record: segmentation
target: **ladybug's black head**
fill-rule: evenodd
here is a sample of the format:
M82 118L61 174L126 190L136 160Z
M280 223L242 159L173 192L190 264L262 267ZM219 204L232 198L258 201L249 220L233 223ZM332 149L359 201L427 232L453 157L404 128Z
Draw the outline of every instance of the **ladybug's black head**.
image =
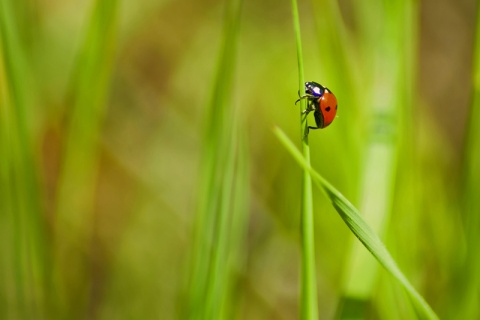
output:
M323 96L325 89L323 86L315 82L306 82L305 85L305 90L306 94L312 95L316 97L319 97Z

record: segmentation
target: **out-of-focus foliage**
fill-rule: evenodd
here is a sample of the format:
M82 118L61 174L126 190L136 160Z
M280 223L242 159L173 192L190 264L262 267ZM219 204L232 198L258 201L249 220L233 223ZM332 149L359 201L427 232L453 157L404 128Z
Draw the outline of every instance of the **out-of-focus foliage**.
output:
M215 74L221 54L226 3L222 1L120 1L51 1L1 0L0 5L0 319L38 318L147 319L180 319L188 301L188 279L192 258L194 220L201 194L199 186L207 107L211 98ZM478 275L462 271L479 264L474 242L478 219L475 202L479 178L473 162L479 148L472 136L479 120L466 121L471 99L476 18L474 1L415 1L416 12L411 21L403 21L412 38L402 40L412 46L413 57L396 53L413 67L394 71L416 83L407 97L391 97L401 112L409 116L397 119L399 147L395 164L396 180L390 191L391 211L383 234L385 243L404 273L442 319L461 314L478 317ZM300 142L297 106L297 64L289 1L244 1L241 12L239 36L230 102L246 136L250 185L247 204L248 228L239 253L244 262L233 274L231 301L238 319L293 319L299 316L300 198L301 171L271 132L275 125ZM364 193L365 161L373 119L372 91L381 96L390 81L371 81L378 45L394 50L381 40L364 38L372 24L390 32L379 17L387 3L394 5L402 1L371 1L366 7L350 1L299 1L306 78L329 86L339 101L338 117L327 129L310 132L312 165L357 207ZM353 237L318 189L314 189L315 237L319 318L333 318L344 289L344 274ZM370 296L369 314L395 319L410 314L407 297L380 268ZM382 56L385 77L390 74L388 56ZM375 188L368 192L375 199Z

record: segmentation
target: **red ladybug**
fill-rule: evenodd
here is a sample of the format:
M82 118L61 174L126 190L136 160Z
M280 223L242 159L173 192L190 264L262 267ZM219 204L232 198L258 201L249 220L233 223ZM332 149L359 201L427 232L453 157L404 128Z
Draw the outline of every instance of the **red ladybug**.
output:
M334 94L327 88L315 82L305 82L305 95L301 96L295 103L303 99L307 99L307 108L302 112L307 115L309 112L314 111L314 116L317 127L308 126L309 129L321 129L327 127L335 118L337 110L337 100Z

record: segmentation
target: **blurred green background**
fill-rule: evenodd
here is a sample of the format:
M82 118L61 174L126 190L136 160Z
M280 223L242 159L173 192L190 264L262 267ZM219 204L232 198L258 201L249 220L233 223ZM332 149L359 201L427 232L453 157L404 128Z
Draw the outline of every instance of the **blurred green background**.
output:
M298 74L290 1L244 1L237 7L230 1L120 1L114 0L70 1L0 0L0 319L169 319L192 318L190 276L195 261L196 229L203 202L216 197L202 188L210 172L202 165L211 154L232 156L243 169L235 171L232 182L241 181L240 219L231 221L230 227L239 238L224 249L241 257L234 266L218 261L232 283L222 299L228 306L223 319L297 319L299 314L300 230L300 198L301 170L271 132L276 125L300 144L297 92ZM339 102L338 117L328 128L309 133L313 166L354 204L378 232L402 270L436 312L443 319L475 319L480 317L478 262L480 199L480 116L477 96L480 86L476 48L477 2L472 0L364 1L313 0L299 2L306 80L319 82L333 90ZM321 319L344 318L409 319L415 315L404 292L359 245L321 192L314 188L315 235L319 313ZM209 141L227 133L234 136L219 148L209 148ZM220 121L214 106L228 111ZM236 9L238 21L227 13L227 7ZM239 27L234 37L227 32L232 24ZM222 89L222 73L231 84ZM233 58L222 65L222 54ZM358 312L353 301L363 305ZM216 247L215 236L208 246Z

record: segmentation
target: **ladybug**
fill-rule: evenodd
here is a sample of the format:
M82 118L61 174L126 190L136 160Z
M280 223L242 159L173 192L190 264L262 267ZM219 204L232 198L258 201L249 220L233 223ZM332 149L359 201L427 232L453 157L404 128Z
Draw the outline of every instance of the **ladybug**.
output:
M305 95L299 97L295 104L303 99L307 99L307 108L302 112L307 115L312 111L314 112L314 116L317 127L308 126L308 129L321 129L326 127L332 123L335 118L337 110L337 100L335 96L332 91L325 87L315 82L305 82Z

